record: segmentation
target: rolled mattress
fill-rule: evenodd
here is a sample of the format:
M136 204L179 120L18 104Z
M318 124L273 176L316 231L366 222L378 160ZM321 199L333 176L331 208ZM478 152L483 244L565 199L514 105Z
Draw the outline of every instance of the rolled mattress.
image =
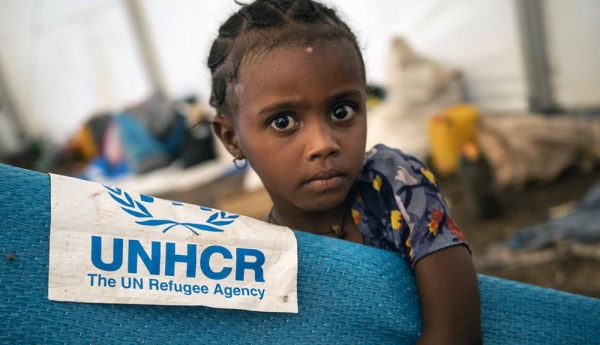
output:
M50 226L50 175L0 165L0 337L0 343L199 343L203 344L260 343L303 343L356 344L415 343L421 328L419 300L413 275L401 257L393 253L347 242L294 231L298 245L298 313L271 313L192 306L174 306L82 303L50 301L48 297L49 240ZM485 344L573 344L600 343L600 300L486 276L479 274L483 335Z

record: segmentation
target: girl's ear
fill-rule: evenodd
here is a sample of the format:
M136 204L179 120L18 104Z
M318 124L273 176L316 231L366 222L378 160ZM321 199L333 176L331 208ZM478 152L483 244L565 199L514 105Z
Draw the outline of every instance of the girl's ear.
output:
M216 114L214 117L212 123L213 130L214 132L224 145L227 150L234 158L239 159L244 159L245 157L239 145L233 122L227 117Z

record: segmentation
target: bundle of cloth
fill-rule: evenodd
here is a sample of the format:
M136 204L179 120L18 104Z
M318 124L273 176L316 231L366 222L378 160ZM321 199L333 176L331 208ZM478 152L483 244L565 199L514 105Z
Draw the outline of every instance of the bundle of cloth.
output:
M444 109L455 105L464 102L465 98L462 76L458 70L443 65L418 53L412 49L406 40L401 37L394 37L390 44L387 66L388 76L385 99L376 107L369 111L367 141L368 148L380 143L397 148L422 160L426 159L430 152L429 138L426 124L429 119Z
M567 204L559 207L571 209L562 215L554 216L547 221L518 229L515 233L506 240L490 246L484 255L477 258L475 263L479 270L496 267L508 267L512 269L535 266L555 261L575 258L579 259L600 261L600 182L593 185L583 199L573 205Z
M476 139L481 151L492 168L496 188L507 189L519 189L531 182L547 183L554 180L569 167L578 167L584 171L592 170L600 161L600 117L568 115L551 115L524 113L516 113L497 117L492 114L481 117L476 129Z
M521 229L507 240L507 245L511 250L522 251L538 250L558 243L562 241L575 242L600 245L600 183L598 183L589 190L587 194L569 213L564 216L553 219L545 223L539 224Z

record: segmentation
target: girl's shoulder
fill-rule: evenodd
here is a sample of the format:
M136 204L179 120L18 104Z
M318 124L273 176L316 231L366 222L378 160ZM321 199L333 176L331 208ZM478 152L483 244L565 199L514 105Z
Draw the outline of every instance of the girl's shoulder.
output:
M378 144L366 152L364 162L361 178L371 180L377 176L384 177L393 184L399 183L413 185L424 181L425 179L434 184L435 179L433 175L423 162L413 156L400 151L399 149L391 148L382 144Z

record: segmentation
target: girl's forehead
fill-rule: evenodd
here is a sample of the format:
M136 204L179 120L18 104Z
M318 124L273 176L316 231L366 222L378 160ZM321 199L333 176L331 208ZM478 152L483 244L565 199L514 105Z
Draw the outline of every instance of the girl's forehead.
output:
M240 77L235 87L234 98L237 103L237 110L242 116L260 114L262 109L269 108L276 103L315 105L321 106L327 103L337 95L350 93L364 95L365 85L360 61L353 52L339 45L312 44L302 46L282 47L254 56L243 63L240 70Z
M346 73L359 74L364 81L365 77L363 64L358 51L350 44L345 44L345 42L334 42L327 40L320 40L301 44L292 44L284 45L269 49L261 49L250 52L242 58L239 71L239 81L243 81L246 78L252 78L259 77L263 78L271 73L275 69L281 71L287 69L292 70L305 67L317 68L321 65L326 65L331 64L331 60L335 60L343 68Z

